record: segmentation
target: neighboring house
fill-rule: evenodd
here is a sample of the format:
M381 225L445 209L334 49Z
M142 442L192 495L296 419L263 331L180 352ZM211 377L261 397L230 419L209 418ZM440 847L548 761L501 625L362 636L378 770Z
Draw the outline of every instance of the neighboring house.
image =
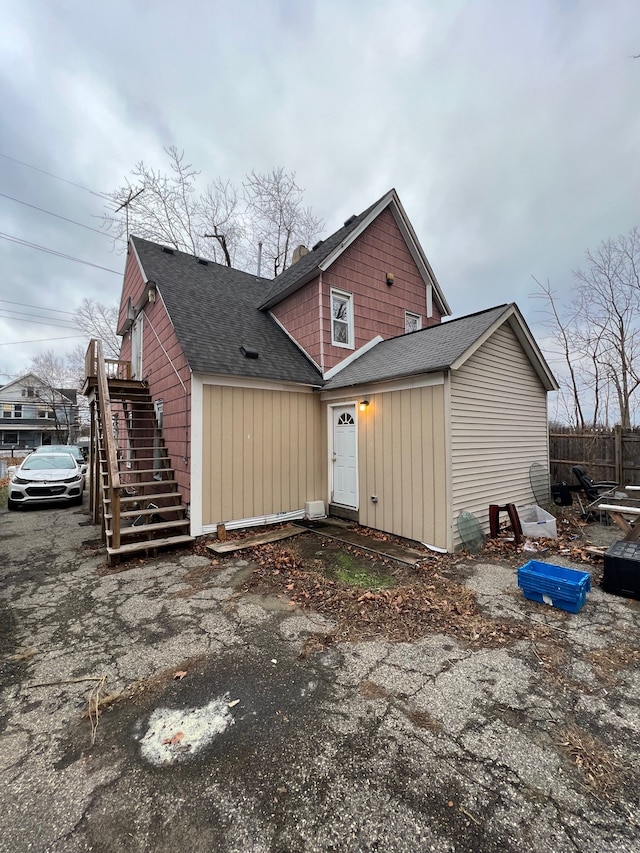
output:
M0 387L0 450L29 449L44 444L53 444L73 442L78 423L77 391L73 389L61 389L53 388L33 374L28 374Z
M516 305L503 305L459 319L441 322L451 311L394 189L380 200L309 251L297 250L297 261L275 280L266 280L134 237L130 238L117 332L123 336L121 359L132 362L133 377L146 382L162 422L164 438L179 487L189 507L191 535L213 532L219 523L238 527L303 517L306 502L322 501L329 512L384 531L449 550L458 547L457 518L461 510L473 511L487 527L489 503L532 503L529 469L533 461L548 467L547 392L558 387Z

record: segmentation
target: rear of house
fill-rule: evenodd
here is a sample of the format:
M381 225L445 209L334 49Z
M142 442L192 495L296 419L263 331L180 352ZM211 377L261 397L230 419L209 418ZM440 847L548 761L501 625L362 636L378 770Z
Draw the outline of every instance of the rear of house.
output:
M459 545L456 520L462 510L472 511L486 525L489 503L531 502L528 468L535 461L547 466L546 395L556 384L517 307L507 304L443 323L450 310L394 190L318 244L272 282L137 238L131 238L118 326L123 337L122 358L131 361L134 376L147 382L176 475L189 507L191 535L210 533L220 524L238 527L303 517L308 501L322 501L327 511L380 530L450 550Z

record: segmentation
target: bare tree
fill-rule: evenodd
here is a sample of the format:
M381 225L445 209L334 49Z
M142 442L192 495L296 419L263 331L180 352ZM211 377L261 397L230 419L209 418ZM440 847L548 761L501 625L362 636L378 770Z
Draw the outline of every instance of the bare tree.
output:
M40 385L34 390L38 408L38 417L48 421L53 420L56 443L74 442L77 429L77 390L74 379L65 360L55 354L51 349L33 358L29 369L40 381Z
M85 297L76 310L76 321L81 330L86 333L88 337L102 340L105 357L118 359L121 341L117 333L118 305L107 305Z
M587 252L585 267L573 271L574 284L568 304L560 305L548 284L536 282L547 305L546 313L566 369L560 377L561 386L572 405L567 407L570 421L582 429L588 425L609 424L617 421L625 428L630 428L637 407L640 382L640 232L634 228L630 234L602 242L597 249Z
M303 205L303 190L295 183L295 173L287 174L281 167L265 175L253 171L248 175L244 184L245 200L249 216L250 228L256 246L262 243L265 260L271 262L274 277L287 268L291 253L298 244L309 246L320 232L324 223L314 216L310 208Z
M640 352L640 327L638 320L640 309L640 296L636 262L640 260L640 242L636 231L634 241L631 236L605 241L595 250L586 252L586 268L574 271L577 286L578 306L583 319L582 336L585 348L602 369L605 379L615 391L620 422L623 428L630 428L634 394L640 385L640 376L638 372Z
M585 429L585 419L581 398L581 389L579 380L578 359L572 334L577 318L576 312L561 318L555 295L551 288L549 281L544 284L534 277L533 278L541 292L533 295L544 299L548 307L545 312L546 316L544 323L552 332L558 348L555 352L559 353L567 370L567 376L562 372L560 379L561 396L565 402L567 398L571 401L567 406L571 423L580 428Z
M299 243L310 244L324 226L303 203L303 190L295 183L295 175L278 168L267 174L250 173L240 191L230 180L217 179L209 183L202 192L198 188L199 173L174 146L165 150L169 160L169 171L156 170L139 161L123 185L109 194L118 211L105 213L103 223L116 239L127 238L130 233L171 246L182 251L242 269L256 271L258 243L263 242L265 258L272 266L274 275L284 270L290 262L292 249Z

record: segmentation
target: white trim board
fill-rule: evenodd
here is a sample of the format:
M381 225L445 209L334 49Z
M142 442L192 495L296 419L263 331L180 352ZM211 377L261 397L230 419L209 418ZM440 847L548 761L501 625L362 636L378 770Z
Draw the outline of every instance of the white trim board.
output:
M270 515L226 521L222 521L212 524L207 524L202 527L202 534L208 534L216 532L218 524L223 524L227 530L231 530L249 527L265 525L297 520L301 519L305 517L305 509L279 513Z
M203 402L203 383L201 377L191 374L191 425L190 448L191 463L190 482L190 503L189 507L190 531L192 536L202 535L203 529L202 521L203 507Z
M197 374L199 379L203 385L212 385L274 391L285 391L309 394L314 393L313 386L307 385L280 383L269 380L255 379L238 376L207 374Z
M324 380L329 380L354 361L358 359L362 355L379 343L383 341L383 339L379 334L377 336L354 352L353 352L332 368L325 372L323 376Z
M321 400L327 402L352 397L355 390L359 398L369 395L440 385L444 384L445 380L443 372L431 374L424 374L413 377L375 384L372 383L360 386L351 386L340 389L334 389L320 393Z

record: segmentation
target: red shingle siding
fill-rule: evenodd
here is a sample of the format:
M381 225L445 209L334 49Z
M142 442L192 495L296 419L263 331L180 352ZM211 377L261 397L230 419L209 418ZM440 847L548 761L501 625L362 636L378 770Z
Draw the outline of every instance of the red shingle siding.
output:
M353 294L355 350L364 345L377 335L387 339L405 333L405 311L422 316L422 327L439 323L441 318L437 308L433 305L433 317L427 318L426 285L390 210L386 209L323 275L325 370L331 368L348 356L351 350L333 346L331 340L330 292L332 287ZM386 282L386 273L394 274L394 281L390 287Z
M386 339L405 333L405 311L421 315L423 328L440 322L441 316L434 303L432 317L427 318L426 285L391 211L386 208L322 276L322 323L318 298L318 278L309 283L275 307L272 312L293 337L324 370L330 369L350 354L353 350L331 345L331 330L330 291L334 288L353 294L355 345L356 350L378 335ZM393 273L394 283L389 287L386 282L386 273Z
M145 285L145 281L143 277L137 257L131 246L129 246L125 269L123 287L119 311L118 328L122 328L121 327L126 318L129 299L133 306L140 299Z
M147 304L143 310L142 353L142 376L148 383L153 400L163 399L163 436L184 501L189 502L191 449L189 443L191 374L184 354L161 297L161 288L154 304ZM119 322L124 322L129 296L133 305L140 300L145 284L135 254L130 251L126 266ZM129 332L124 336L121 351L121 359L131 359L131 336Z
M148 304L144 310L142 356L142 375L148 383L153 400L163 399L163 434L166 446L185 502L189 502L190 482L190 464L191 450L189 442L190 428L190 407L191 374L185 356L161 298L161 289L160 296L153 305Z
M315 279L296 292L290 297L272 309L273 314L295 340L319 366L321 362L319 300L319 281Z

